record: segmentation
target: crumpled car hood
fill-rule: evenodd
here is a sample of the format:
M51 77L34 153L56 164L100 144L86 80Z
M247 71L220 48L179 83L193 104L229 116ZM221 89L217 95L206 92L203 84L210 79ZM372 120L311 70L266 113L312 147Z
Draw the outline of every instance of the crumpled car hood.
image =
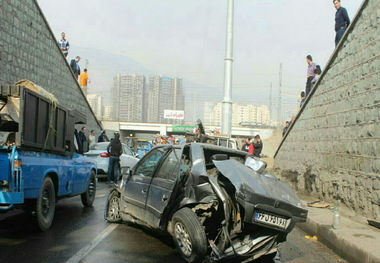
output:
M227 178L228 178L235 187L237 195L238 194L246 195L249 192L267 197L276 200L282 201L301 208L303 207L301 201L290 186L288 182L280 180L274 177L259 174L250 168L239 162L230 158L229 160L217 161L214 160L213 162L218 170Z

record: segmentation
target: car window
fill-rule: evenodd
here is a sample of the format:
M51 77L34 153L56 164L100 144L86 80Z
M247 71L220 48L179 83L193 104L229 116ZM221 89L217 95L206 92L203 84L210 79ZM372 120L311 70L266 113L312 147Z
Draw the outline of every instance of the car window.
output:
M223 139L219 139L219 146L227 147L227 140Z
M160 178L172 181L176 181L175 180L178 174L178 165L180 164L181 156L181 149L173 149L164 161L158 172L155 177L156 178Z
M124 145L123 146L123 150L124 154L126 154L132 156L133 156L133 155L130 149L128 149L130 148Z
M138 148L143 149L148 149L149 147L149 146L148 142L142 141L138 142L139 144Z
M142 176L151 177L152 176L156 166L157 166L160 160L164 154L166 150L167 149L161 148L159 148L154 151L150 152L148 156L146 156L138 166L136 169L135 174L138 175Z

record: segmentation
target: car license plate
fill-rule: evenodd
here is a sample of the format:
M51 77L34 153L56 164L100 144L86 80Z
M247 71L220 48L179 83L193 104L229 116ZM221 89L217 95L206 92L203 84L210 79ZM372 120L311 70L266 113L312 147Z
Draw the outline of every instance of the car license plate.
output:
M288 220L282 217L274 215L259 211L256 211L255 214L255 221L258 222L265 224L266 224L279 227L285 229L287 225L287 222Z

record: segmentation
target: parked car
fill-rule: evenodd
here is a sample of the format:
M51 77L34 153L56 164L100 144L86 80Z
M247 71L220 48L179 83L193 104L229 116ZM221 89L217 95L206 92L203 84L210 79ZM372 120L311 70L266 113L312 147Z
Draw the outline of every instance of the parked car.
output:
M91 145L88 152L84 153L85 156L91 157L95 159L97 163L98 172L98 176L99 178L99 174L107 174L108 172L109 160L109 155L107 152L107 147L109 144L109 142L102 142ZM123 149L123 153L120 157L120 166L123 167L128 167L133 168L136 163L137 163L139 159L135 157L135 155L126 144L122 144Z
M125 172L119 185L114 187L109 194L105 212L105 219L111 222L129 221L162 231L171 235L180 254L188 262L214 261L223 259L241 257L251 261L259 257L273 259L277 251L277 245L286 240L286 236L294 227L297 222L306 222L307 212L302 205L300 200L287 182L279 180L275 176L264 173L267 164L245 152L224 147L198 143L181 145L161 145L154 148L143 157L132 169Z

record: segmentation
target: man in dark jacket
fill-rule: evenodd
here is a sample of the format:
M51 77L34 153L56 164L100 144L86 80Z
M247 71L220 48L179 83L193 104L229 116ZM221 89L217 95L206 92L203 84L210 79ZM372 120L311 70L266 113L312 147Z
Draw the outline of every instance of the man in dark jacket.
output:
M71 60L70 65L71 68L77 80L78 80L78 76L80 75L80 71L79 62L81 58L78 55L76 58Z
M107 151L109 155L110 155L109 160L108 174L107 183L109 183L113 180L116 185L118 180L119 174L119 167L120 155L121 157L123 151L122 149L122 145L120 139L120 134L116 132L115 134L115 138L111 141L107 148Z
M254 156L256 157L260 157L261 151L262 153L263 144L261 140L259 135L256 135L254 138L254 144L253 142L254 148Z
M88 150L87 143L87 139L85 134L86 132L86 128L84 127L82 127L81 131L79 133L79 139L80 145L78 142L79 153L84 154L82 153L85 153L83 152Z
M98 142L108 142L109 140L106 134L106 132L104 129L101 134L98 138Z
M350 24L350 20L346 9L343 7L341 7L341 5L340 0L333 0L334 5L337 11L336 10L335 19L335 30L336 34L335 41L335 46L337 46L340 40L344 34L346 29L349 25Z

